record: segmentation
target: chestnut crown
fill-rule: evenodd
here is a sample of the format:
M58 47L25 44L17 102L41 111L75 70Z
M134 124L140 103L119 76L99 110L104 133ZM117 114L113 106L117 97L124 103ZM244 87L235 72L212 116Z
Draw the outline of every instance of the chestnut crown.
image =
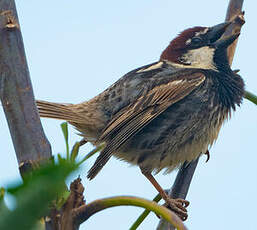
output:
M179 67L188 68L194 68L211 69L216 70L217 68L215 61L215 55L217 54L225 56L222 58L227 58L225 52L227 48L240 34L235 34L231 36L225 38L221 38L230 24L229 22L224 23L211 27L196 27L188 29L179 34L175 39L170 42L169 46L165 49L161 55L160 59L168 61L175 65ZM216 52L218 51L225 51L223 52Z

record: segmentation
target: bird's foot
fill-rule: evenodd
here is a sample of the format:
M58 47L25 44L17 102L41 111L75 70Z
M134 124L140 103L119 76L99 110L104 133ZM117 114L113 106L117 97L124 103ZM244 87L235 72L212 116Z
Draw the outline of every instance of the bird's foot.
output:
M175 199L169 198L164 205L164 206L168 208L174 212L180 217L182 221L184 221L186 220L188 216L187 211L187 209L186 209L189 205L190 204L189 201L182 199L179 198Z

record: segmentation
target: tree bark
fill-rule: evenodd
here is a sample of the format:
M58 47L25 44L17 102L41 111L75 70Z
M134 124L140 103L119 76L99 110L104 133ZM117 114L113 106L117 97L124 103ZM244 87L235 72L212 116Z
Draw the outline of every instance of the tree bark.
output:
M0 3L0 97L8 124L17 158L21 175L33 168L35 164L39 163L48 159L51 157L51 147L44 133L40 120L34 97L30 76L25 53L23 41L14 0L1 0ZM46 229L53 230L52 226L48 226Z
M31 163L47 159L51 157L51 147L43 131L35 101L31 82L23 44L22 36L16 10L15 1L13 0L1 0L0 3L0 80L0 97L8 124L20 169L20 172L23 173L24 169L30 168Z

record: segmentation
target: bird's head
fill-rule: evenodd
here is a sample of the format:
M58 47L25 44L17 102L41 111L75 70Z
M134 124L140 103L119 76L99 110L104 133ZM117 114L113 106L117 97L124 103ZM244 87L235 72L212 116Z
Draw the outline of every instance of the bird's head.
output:
M179 34L175 39L171 41L169 45L163 52L160 59L170 62L176 66L186 68L192 68L209 69L216 70L220 67L228 64L227 55L226 51L228 46L234 42L240 34L235 34L231 36L225 38L221 37L223 35L230 24L229 22L210 27L196 27L188 29Z

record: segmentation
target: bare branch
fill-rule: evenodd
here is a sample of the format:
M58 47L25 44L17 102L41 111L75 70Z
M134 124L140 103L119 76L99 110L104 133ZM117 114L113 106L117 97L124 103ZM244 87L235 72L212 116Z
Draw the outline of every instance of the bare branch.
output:
M226 20L226 22L228 18L228 21L233 21L233 22L226 31L224 35L223 35L224 37L233 34L240 33L242 25L245 23L244 16L244 12L241 12L241 8L240 7L240 11L235 9L231 9L231 11L228 10ZM238 39L237 39L228 47L227 52L230 65L232 64ZM234 6L236 5L231 3L234 1L231 1L229 6ZM229 14L232 17L228 17ZM231 13L234 12L232 13L236 13L236 15ZM239 2L238 0L237 2ZM229 7L228 9L230 9Z
M43 131L36 105L26 59L22 37L15 4L15 0L0 0L0 42L1 46L0 53L0 97L8 124L19 165L21 175L26 171L31 169L35 163L51 158L51 147ZM52 227L48 226L46 229L52 230Z
M185 199L189 190L190 184L199 160L199 156L196 160L188 164L189 163L184 163L180 169L178 173L174 183L172 187L169 192L169 196L173 198L180 198ZM166 221L162 219L161 219L157 228L159 230L161 230L168 229L166 230L173 229L175 228Z
M1 46L0 53L0 96L12 138L19 165L24 165L24 163L38 161L52 157L50 145L44 134L40 121L34 98L29 72L26 59L22 37L19 24L14 0L0 0L0 42Z
M83 206L85 205L84 196L83 197L84 188L81 182L81 180L82 179L78 178L72 182L70 186L70 194L67 201L66 201L61 210L60 225L60 230L77 230L79 227L79 225L76 225L72 215L72 210Z

